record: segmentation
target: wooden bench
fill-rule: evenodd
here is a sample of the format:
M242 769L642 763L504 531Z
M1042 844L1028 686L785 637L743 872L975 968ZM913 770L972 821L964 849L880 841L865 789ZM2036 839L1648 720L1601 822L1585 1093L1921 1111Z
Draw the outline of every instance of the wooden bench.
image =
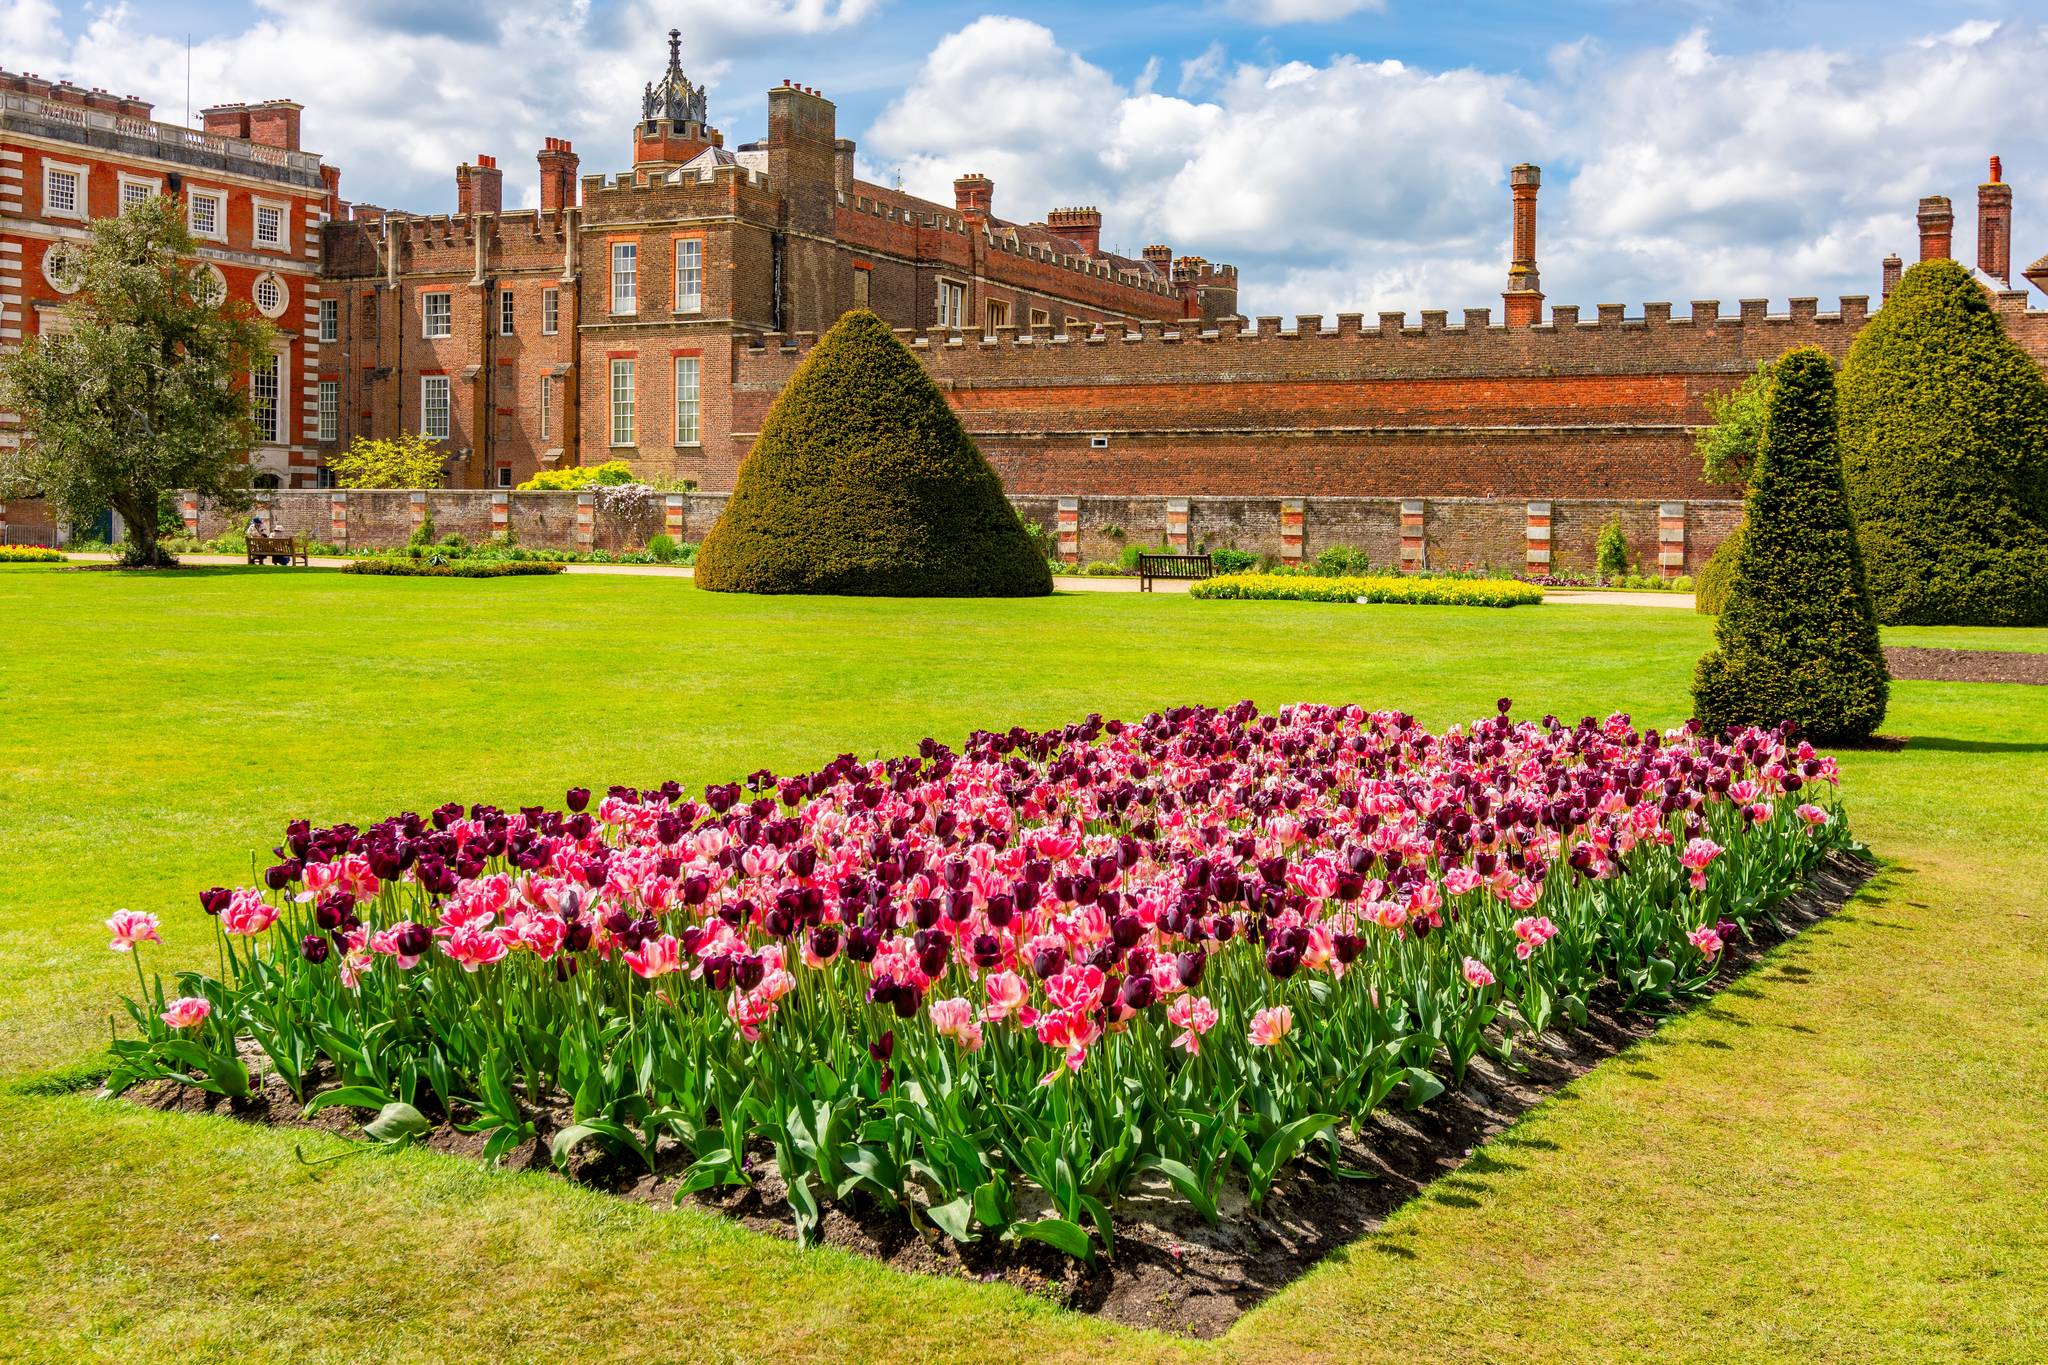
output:
M252 565L279 558L292 565L308 566L308 558L301 542L296 536L271 536L250 534L246 536L247 548L247 562Z
M1137 566L1141 582L1140 592L1151 592L1154 579L1196 580L1210 578L1213 574L1212 558L1206 554L1150 554L1140 553Z

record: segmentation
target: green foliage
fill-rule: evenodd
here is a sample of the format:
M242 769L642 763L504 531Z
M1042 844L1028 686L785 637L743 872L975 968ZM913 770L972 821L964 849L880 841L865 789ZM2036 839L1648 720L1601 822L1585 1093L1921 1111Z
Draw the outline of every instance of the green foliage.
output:
M578 466L540 471L532 478L518 485L517 491L572 491L594 486L620 486L638 482L631 466L623 460L610 460L594 466Z
M373 576L483 578L559 574L565 569L559 561L444 559L438 555L420 560L405 558L372 558L358 559L341 568L340 572Z
M1700 571L1696 589L1696 611L1701 614L1718 616L1724 610L1734 583L1736 564L1742 550L1743 528L1738 524L1714 551Z
M1916 263L1854 342L1843 373L1841 423L1843 462L1852 508L1857 516L1879 618L1889 624L2048 624L2048 388L2038 364L2007 336L1984 291L1961 265L1947 260Z
M144 566L170 562L159 546L160 508L171 491L185 488L232 512L247 506L250 470L244 458L257 441L246 379L259 358L267 356L276 332L243 301L215 301L210 271L189 261L196 250L177 200L153 197L120 215L93 222L89 244L54 248L73 254L81 287L67 306L67 330L30 338L0 361L0 407L20 416L21 444L0 454L0 498L41 495L73 523L89 523L110 506L129 527L123 561Z
M1169 545L1151 546L1136 544L1126 544L1120 551L1116 560L1117 567L1124 572L1136 573L1140 555L1167 555L1175 553Z
M665 564L673 562L677 558L678 550L676 541L665 533L656 533L647 540L646 550L649 556L657 563Z
M1608 580L1623 578L1629 571L1629 546L1618 515L1609 520L1602 528L1596 541L1596 568L1600 578Z
M1773 726L1791 720L1816 741L1868 738L1883 718L1888 700L1888 677L1842 471L1837 434L1833 361L1816 347L1802 347L1781 356L1747 500L1744 547L1735 561L1733 586L1716 626L1716 648L1700 659L1693 682L1696 714L1708 727Z
M1513 580L1470 577L1391 575L1335 577L1306 573L1272 573L1250 572L1214 577L1194 583L1189 594L1198 599L1244 601L1267 600L1348 603L1504 607L1537 604L1543 600L1542 589Z
M1747 484L1764 428L1772 380L1772 361L1759 361L1756 370L1727 395L1710 395L1704 403L1713 424L1696 435L1696 452L1701 456L1704 481L1717 484Z
M808 592L902 596L1030 596L1051 592L1049 565L1006 499L999 480L921 365L874 313L854 309L818 341L774 404L752 449L740 468L734 493L700 549L696 585L717 591Z
M1210 556L1212 570L1217 574L1227 574L1248 571L1259 562L1260 556L1251 552L1225 547L1206 551Z
M347 450L328 462L337 486L346 489L429 489L443 486L447 453L441 442L428 440L420 433L403 433L394 438L373 439L358 435Z
M1334 545L1319 551L1313 562L1313 572L1322 576L1336 577L1364 575L1370 572L1372 567L1369 558L1364 552L1345 545Z
M430 549L435 545L436 532L432 509L430 505L424 509L421 525L408 537L407 546L410 550L422 551Z

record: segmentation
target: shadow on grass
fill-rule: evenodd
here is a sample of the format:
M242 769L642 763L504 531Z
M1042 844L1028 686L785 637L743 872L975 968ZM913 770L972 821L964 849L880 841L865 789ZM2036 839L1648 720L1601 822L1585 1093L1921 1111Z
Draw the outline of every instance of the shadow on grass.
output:
M1914 736L1907 741L1905 752L1910 753L1925 751L1977 754L2010 753L2048 753L2048 742L2022 742L1966 740L1940 736Z

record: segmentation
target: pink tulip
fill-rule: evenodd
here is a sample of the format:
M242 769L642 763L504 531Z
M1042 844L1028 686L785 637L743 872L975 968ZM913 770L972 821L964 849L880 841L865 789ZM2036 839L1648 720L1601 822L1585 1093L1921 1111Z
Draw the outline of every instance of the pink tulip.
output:
M453 931L442 945L443 952L463 967L466 972L474 973L481 967L501 961L509 954L510 948L504 937L493 930L466 925Z
M1028 990L1022 978L1016 972L1004 970L992 973L984 980L988 1003L983 1016L989 1022L999 1022L1015 1015L1027 1004Z
M956 1036L974 1021L973 1006L963 996L932 1001L928 1010L933 1027L942 1036Z
M1796 808L1797 816L1809 825L1816 827L1827 824L1831 818L1830 812L1825 808L1812 803L1805 803Z
M256 890L241 889L234 892L228 906L221 914L222 926L230 933L250 937L260 934L276 922L279 913Z
M1688 932L1688 938L1692 945L1705 956L1711 959L1717 956L1723 949L1723 941L1716 926L1702 926Z
M1276 1045L1290 1033L1293 1026L1293 1014L1288 1005L1260 1009L1255 1013L1249 1029L1249 1040L1254 1046L1271 1047Z
M169 1001L160 1017L166 1025L177 1030L184 1030L201 1024L211 1013L211 1005L206 999L198 997L182 997Z
M1175 999L1167 1011L1168 1022L1183 1031L1173 1041L1172 1046L1183 1049L1191 1056L1198 1055L1200 1050L1200 1038L1215 1026L1219 1018L1218 1012L1209 998L1184 995Z
M1691 885L1696 889L1703 889L1706 882L1706 870L1723 852L1722 847L1710 839L1697 837L1690 840L1681 854L1681 865L1689 871Z
M629 949L623 953L623 959L636 974L644 979L653 979L679 970L681 965L681 949L679 941L671 935L665 934L648 940L637 949Z
M132 951L135 945L145 941L162 943L158 931L159 919L151 913L123 909L115 912L105 923L112 937L110 950L125 952Z
M1483 962L1468 956L1463 959L1463 975L1468 986L1478 989L1494 984L1495 978Z

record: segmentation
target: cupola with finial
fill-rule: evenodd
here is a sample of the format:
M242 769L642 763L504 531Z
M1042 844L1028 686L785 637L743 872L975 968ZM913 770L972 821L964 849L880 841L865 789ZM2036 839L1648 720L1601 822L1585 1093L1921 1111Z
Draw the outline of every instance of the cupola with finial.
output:
M705 87L691 82L680 67L681 32L670 29L668 66L660 78L644 87L641 117L634 127L634 170L666 169L684 164L708 148L723 146L722 134L707 125L707 100Z

